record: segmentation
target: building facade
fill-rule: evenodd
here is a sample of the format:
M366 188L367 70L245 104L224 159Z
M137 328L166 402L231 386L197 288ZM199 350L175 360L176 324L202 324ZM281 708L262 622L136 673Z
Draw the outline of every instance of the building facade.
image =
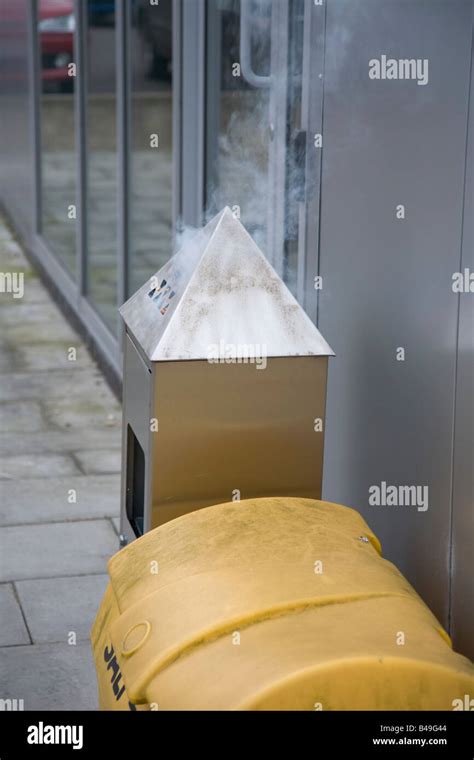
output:
M458 650L474 658L473 519L473 294L468 286L474 269L473 194L472 0L181 0L95 2L36 0L0 0L0 203L28 251L116 381L120 383L122 332L117 308L168 259L190 232L227 204L236 213L337 353L329 368L323 497L358 508L382 541L385 556L398 565L450 632Z

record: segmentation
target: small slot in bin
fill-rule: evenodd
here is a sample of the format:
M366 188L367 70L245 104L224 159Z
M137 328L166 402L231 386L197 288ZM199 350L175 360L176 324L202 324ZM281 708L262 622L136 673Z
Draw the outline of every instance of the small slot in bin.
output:
M127 432L127 476L126 505L127 517L136 535L139 536L143 535L144 529L144 499L145 477L145 459L144 452L130 425L128 425Z

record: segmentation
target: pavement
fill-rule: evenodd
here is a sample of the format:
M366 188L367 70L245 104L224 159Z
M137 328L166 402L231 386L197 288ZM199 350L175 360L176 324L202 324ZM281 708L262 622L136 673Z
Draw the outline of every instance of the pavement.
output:
M77 333L72 329L39 280L5 223L0 220L0 273L15 272L24 274L24 297L16 298L10 292L0 292L0 700L12 699L23 700L25 710L97 709L96 680L88 634L107 582L106 562L117 550L120 482L121 408Z

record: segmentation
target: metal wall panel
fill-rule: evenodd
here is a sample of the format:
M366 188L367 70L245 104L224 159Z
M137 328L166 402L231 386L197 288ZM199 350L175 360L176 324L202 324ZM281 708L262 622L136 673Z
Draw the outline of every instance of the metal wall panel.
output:
M203 218L205 170L205 136L204 132L205 106L205 4L185 0L181 8L182 35L181 40L181 114L181 133L180 137L181 155L181 171L180 186L181 207L180 211L181 221L184 225L201 226Z
M0 0L0 107L1 111L0 126L0 159L1 181L0 200L21 229L24 236L29 240L35 223L33 134L31 129L32 95L29 88L30 46L29 16L31 5L27 0Z
M319 327L337 353L330 362L323 497L357 507L382 540L385 556L396 563L446 626L448 617L452 448L458 299L452 292L452 275L459 267L460 256L471 38L471 0L328 0L327 11L320 240L320 265L324 283L320 298ZM429 59L429 84L419 86L416 81L373 80L368 77L369 60L384 55L398 59L412 58ZM368 506L369 486L386 484L429 486L429 509L423 512L412 506ZM406 219L396 219L396 204L405 204ZM405 361L396 361L397 347L405 348Z
M451 613L451 630L455 647L474 660L474 464L473 460L474 438L474 292L460 294L458 353L454 453L453 486L452 570ZM472 276L474 271L474 67L472 65L469 128L464 205L464 214L461 273L467 268Z

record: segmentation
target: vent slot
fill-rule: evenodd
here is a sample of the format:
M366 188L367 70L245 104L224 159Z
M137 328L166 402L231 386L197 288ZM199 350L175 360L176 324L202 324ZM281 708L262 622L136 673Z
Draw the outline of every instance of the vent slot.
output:
M126 507L127 517L132 528L137 537L143 535L144 529L144 506L145 484L145 458L143 450L130 425L127 425L127 466Z

